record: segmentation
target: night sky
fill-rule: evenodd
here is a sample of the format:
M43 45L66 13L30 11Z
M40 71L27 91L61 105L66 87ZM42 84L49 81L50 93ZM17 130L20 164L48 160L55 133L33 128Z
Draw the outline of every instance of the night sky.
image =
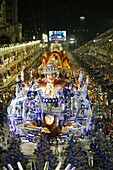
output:
M79 30L84 30L82 29L88 30L88 34L92 36L99 32L100 33L108 29L109 28L113 27L113 18L112 1L108 0L98 1L100 0L83 0L85 1L79 0L59 0L55 1L47 0L40 0L42 1L36 0L19 0L19 22L23 24L23 29L31 30L36 31L39 33L41 32L45 32L45 33L50 29L65 29L69 31L71 33L75 33ZM84 21L80 19L81 15L85 17Z

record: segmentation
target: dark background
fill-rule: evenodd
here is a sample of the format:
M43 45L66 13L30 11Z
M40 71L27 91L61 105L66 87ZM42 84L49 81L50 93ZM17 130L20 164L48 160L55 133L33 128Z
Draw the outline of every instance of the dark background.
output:
M29 32L33 32L33 34L37 34L39 38L41 36L42 32L47 33L50 28L50 30L55 29L66 29L70 35L73 34L77 36L78 37L83 36L84 41L87 41L91 39L100 33L101 33L110 28L113 26L113 18L112 1L108 0L103 1L95 0L86 1L78 0L56 0L58 1L52 0L54 1L48 0L40 0L42 1L36 0L19 0L19 22L23 24L23 29L30 34ZM83 20L79 19L82 15L86 18Z

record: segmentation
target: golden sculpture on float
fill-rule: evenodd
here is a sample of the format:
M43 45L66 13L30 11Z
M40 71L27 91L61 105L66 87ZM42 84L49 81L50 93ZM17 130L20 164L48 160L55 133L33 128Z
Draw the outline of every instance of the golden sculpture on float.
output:
M44 53L44 55L42 57L42 62L40 66L38 68L38 72L40 75L44 73L44 67L48 64L52 62L57 65L56 66L56 67L66 71L67 73L67 74L72 72L72 70L69 57L67 57L67 54L61 50L62 51L52 51L52 53L49 49L49 52Z

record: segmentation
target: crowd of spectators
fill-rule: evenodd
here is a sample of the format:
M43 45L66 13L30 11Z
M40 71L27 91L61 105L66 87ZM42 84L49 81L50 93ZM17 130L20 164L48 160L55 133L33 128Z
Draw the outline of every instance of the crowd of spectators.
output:
M21 49L17 51L10 52L1 56L0 57L0 70L1 68L0 73L0 86L5 86L6 83L7 85L9 80L10 82L10 77L12 82L12 77L15 75L19 75L22 69L23 71L29 64L33 59L35 54L36 55L37 54L39 49L37 45L37 49L36 46L30 46L32 47L27 47L23 50L24 49Z
M83 50L84 52L86 48L86 45L82 46L81 50L79 50L79 54L75 51L73 55L74 59L78 62L81 67L85 69L88 74L90 75L91 79L90 83L91 95L92 100L95 107L95 112L96 130L99 129L101 129L104 134L105 135L109 135L113 137L113 92L113 64L112 66L113 60L108 56L104 56L108 60L102 60L98 58L100 57L97 58L98 53L99 55L99 50L107 51L106 55L110 51L112 51L112 46L113 42L108 42L108 41L107 37L103 42L102 40L96 43L92 43L87 49L87 54L85 51L83 54ZM93 55L94 53L92 52L95 52L95 55ZM91 48L92 49L94 50L91 51ZM90 54L89 51L88 51L90 49Z
M78 55L87 53L87 54L97 57L97 54L99 59L100 57L100 61L102 57L104 61L105 57L106 58L110 60L113 60L113 29L110 29L105 32L99 35L90 41L78 48L74 50L74 53L78 54Z

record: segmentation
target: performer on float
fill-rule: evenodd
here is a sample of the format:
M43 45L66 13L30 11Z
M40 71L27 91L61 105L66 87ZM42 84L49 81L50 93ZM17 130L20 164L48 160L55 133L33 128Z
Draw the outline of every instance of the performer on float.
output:
M42 73L42 71L45 65L46 67L48 60L45 54L43 57L42 55L42 63L38 68L38 72L40 77Z
M57 125L57 121L58 117L56 116L50 115L52 114L47 114L46 116L45 114L44 121L44 127L42 131L43 132L47 133L47 136L50 137L56 137L60 134L64 134L68 132L69 131L67 127L62 126L62 128L58 123Z
M66 72L66 76L69 77L70 77L71 74L72 76L72 69L69 62L69 59L66 55L63 59L62 67Z
M16 83L16 91L15 94L17 98L19 91L18 79L18 75L16 78L17 85Z
M80 72L79 77L78 79L79 83L78 87L79 86L78 88L82 87L83 74L81 70Z
M87 87L88 85L85 81L83 88L84 94L85 99L87 95Z
M65 68L67 70L71 69L70 68L69 59L66 55L63 60L63 68Z

